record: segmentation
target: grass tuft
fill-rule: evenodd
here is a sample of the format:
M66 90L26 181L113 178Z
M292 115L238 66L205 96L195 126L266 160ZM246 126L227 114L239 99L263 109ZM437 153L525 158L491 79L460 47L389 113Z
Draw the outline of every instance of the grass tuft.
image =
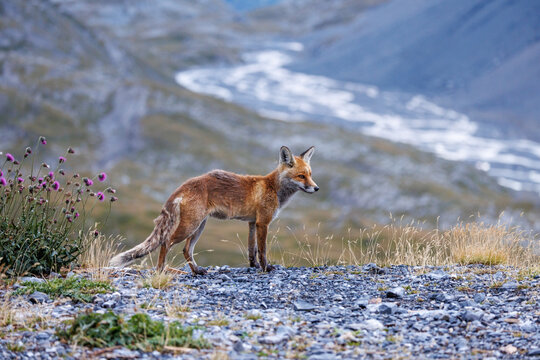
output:
M86 269L92 270L91 272L93 280L106 281L109 279L109 273L107 270L109 261L116 253L118 249L118 244L122 242L123 238L120 236L106 236L97 231L97 224L92 228L83 236L83 250L79 258L80 267Z
M463 265L473 264L494 265L504 264L505 265L521 266L523 261L529 264L531 255L522 244L527 237L525 233L517 228L510 228L501 224L489 225L482 223L472 223L466 224L460 223L444 234L443 238L447 242L452 260L457 263Z
M177 321L166 324L164 322L152 320L149 315L140 313L134 315L127 321L121 316L109 311L103 314L93 313L80 314L73 320L66 324L65 328L56 330L58 337L72 344L91 347L103 347L124 346L130 349L137 349L145 351L162 350L166 347L186 347L199 349L211 347L203 338L193 339L193 327L184 327Z
M142 281L142 287L149 288L160 289L158 290L164 289L172 285L173 275L165 271L154 271L149 275L145 277Z
M16 290L13 294L18 295L30 294L36 291L45 293L54 298L61 297L68 297L77 302L90 302L95 294L100 294L114 291L114 289L109 283L100 281L95 281L83 278L73 276L68 278L58 278L43 282L44 283L26 282L21 283L22 287Z

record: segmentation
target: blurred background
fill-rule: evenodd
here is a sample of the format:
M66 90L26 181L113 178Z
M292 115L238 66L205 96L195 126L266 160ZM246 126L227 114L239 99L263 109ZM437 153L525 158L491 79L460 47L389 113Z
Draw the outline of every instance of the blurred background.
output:
M126 247L141 242L153 228L153 221L169 194L187 178L218 168L240 173L267 174L276 166L279 146L286 145L298 154L314 144L317 150L312 160L313 177L322 189L316 195L298 194L271 229L275 249L295 253L299 239L358 237L362 228L387 224L394 218L419 221L424 229L447 228L472 215L496 223L501 213L504 221L538 232L540 224L540 2L499 0L137 0L0 0L0 151L19 155L41 135L48 137L45 157L53 159L71 146L78 151L71 168L87 175L106 170L120 197L107 221L105 232L124 236ZM246 246L247 223L211 220L197 246L200 265L246 264L241 249ZM181 246L171 252L181 254Z

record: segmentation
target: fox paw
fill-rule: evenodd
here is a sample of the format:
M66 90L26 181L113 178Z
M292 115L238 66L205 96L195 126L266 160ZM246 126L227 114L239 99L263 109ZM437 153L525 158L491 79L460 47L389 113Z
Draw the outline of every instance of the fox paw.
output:
M268 264L267 264L265 269L264 270L264 271L269 272L275 270L276 268L275 266Z
M250 267L253 268L260 268L260 264L257 262L250 262Z
M197 275L206 275L208 271L203 267L199 266L197 266L197 267L193 269L194 274Z

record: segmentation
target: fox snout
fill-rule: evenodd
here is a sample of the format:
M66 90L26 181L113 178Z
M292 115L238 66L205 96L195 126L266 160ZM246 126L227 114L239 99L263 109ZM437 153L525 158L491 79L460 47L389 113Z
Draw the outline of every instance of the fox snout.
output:
M303 190L308 193L313 193L318 191L319 189L319 188L316 183L312 182L314 183L309 185L304 185L302 189Z

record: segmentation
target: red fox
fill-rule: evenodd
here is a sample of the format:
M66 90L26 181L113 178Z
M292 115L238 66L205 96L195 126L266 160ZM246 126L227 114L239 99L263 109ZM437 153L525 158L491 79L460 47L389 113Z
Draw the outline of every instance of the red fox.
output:
M288 203L293 195L299 190L309 193L317 192L319 188L312 178L310 160L314 152L313 146L298 156L294 156L288 147L282 146L280 150L278 167L266 176L239 175L221 170L215 170L203 175L189 179L176 189L164 205L159 216L154 220L155 228L145 241L135 247L112 258L110 262L110 266L125 266L136 259L145 256L161 245L157 269L163 270L168 251L175 244L186 241L183 251L185 257L193 273L201 275L206 274L206 269L197 265L193 257L194 248L205 226L208 217L243 220L249 223L248 249L250 267L262 268L265 272L273 269L272 265L268 264L266 256L266 243L268 226Z

